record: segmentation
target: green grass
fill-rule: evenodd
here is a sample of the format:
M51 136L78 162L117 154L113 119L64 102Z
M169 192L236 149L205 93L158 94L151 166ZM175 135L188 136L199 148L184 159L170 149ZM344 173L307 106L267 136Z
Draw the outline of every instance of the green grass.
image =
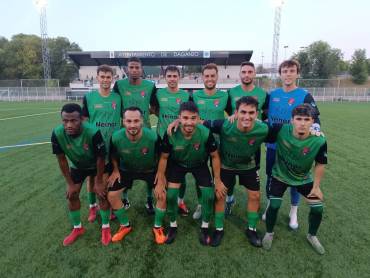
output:
M325 210L319 237L328 252L323 256L316 255L306 241L308 207L302 202L299 212L300 229L296 233L287 230L289 202L286 197L278 219L273 247L270 252L254 248L249 245L243 232L245 223L245 209L246 203L243 189L238 186L236 192L237 202L232 216L225 221L225 236L222 244L219 248L203 247L198 242L198 223L190 217L179 217L179 232L175 243L170 246L159 246L153 243L151 229L153 218L146 216L144 209L145 187L140 183L136 183L130 194L132 205L128 212L134 230L123 242L103 247L100 242L100 228L98 223L87 223L87 200L85 188L81 193L83 222L88 232L70 247L62 247L62 239L70 232L65 195L65 183L59 171L55 157L51 153L51 146L47 145L7 149L0 149L0 167L1 171L0 188L0 269L2 277L163 277L251 277L368 277L370 269L369 234L370 225L369 208L370 185L369 180L370 104L344 104L320 103L323 130L328 138L329 162L322 186L325 197ZM51 114L0 121L0 146L34 142L48 141L53 127L59 124L59 116L57 112ZM59 111L61 103L0 103L0 119L39 113ZM195 205L195 193L193 179L189 178L186 202L192 210ZM259 223L258 231L265 232L264 223ZM111 226L114 232L119 227L114 221ZM264 182L263 166L261 173ZM263 198L262 207L266 204Z

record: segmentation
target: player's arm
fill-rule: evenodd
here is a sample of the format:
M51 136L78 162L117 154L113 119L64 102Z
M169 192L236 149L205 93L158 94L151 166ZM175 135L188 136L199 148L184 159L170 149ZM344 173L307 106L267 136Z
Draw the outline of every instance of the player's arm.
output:
M53 132L51 137L52 149L53 154L55 154L57 158L60 170L66 181L67 185L67 190L66 192L67 198L76 192L77 187L75 185L71 177L69 165L66 157L61 147L60 146L58 141L54 132Z
M97 131L93 137L92 140L94 153L97 159L96 166L97 167L96 182L94 186L95 191L100 197L104 198L106 194L106 184L103 183L103 177L105 165L105 161L106 149L104 141L102 135L100 131Z
M212 133L215 133L220 134L225 120L221 119L222 120L208 120L202 121L202 124L207 127L207 128L211 130Z
M315 158L314 176L313 187L311 191L308 195L308 197L318 198L323 201L323 194L321 191L320 187L321 181L324 175L325 167L327 163L327 144L325 143L320 149L318 153Z
M154 84L152 91L150 99L150 113L158 116L159 112L159 103L157 97L157 89L155 85Z
M113 170L111 174L108 179L108 185L109 187L113 186L117 179L119 183L121 179L119 169L119 157L117 149L114 144L111 138L110 143L110 147L109 154L110 160L112 164Z
M113 91L116 93L120 94L119 90L118 81L120 80L117 80L114 85L113 87Z
M89 117L90 117L89 114L87 103L86 95L84 95L82 103L82 117L84 121L88 121Z
M206 145L207 152L210 154L212 162L212 166L214 182L215 186L215 193L217 197L217 198L221 198L225 196L227 192L227 189L221 180L220 173L221 166L221 162L219 154L217 149L217 145L213 135L210 131L209 136Z
M277 137L283 125L284 124L273 124L272 126L268 126L268 133L266 138L265 138L264 142L269 143L275 143L277 139Z

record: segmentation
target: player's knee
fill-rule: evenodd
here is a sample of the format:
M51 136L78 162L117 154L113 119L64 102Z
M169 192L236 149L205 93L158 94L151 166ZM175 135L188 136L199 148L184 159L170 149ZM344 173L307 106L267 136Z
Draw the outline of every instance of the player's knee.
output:
M248 200L252 202L259 202L260 200L260 191L253 191L249 190L248 193Z
M281 206L282 202L282 199L280 198L272 197L271 196L270 201L269 207L274 210L278 210Z
M167 191L166 195L167 201L168 203L177 202L178 192L180 190L172 188L168 188Z
M70 194L67 196L67 198L70 203L74 203L79 201L79 192L75 192Z

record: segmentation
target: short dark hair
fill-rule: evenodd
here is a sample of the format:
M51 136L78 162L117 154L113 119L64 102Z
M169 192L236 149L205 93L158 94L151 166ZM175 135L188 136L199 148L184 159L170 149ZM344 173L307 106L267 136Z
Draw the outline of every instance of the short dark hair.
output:
M81 117L82 113L82 109L80 105L76 103L68 103L64 105L61 110L61 115L63 112L68 113L78 112L80 115Z
M99 74L99 72L105 72L103 73L110 72L112 75L113 77L113 69L108 65L104 64L99 66L98 66L97 70L97 74Z
M141 65L142 65L142 61L137 57L131 57L130 58L129 57L127 61L127 65L131 62L136 62L140 64Z
M179 68L174 65L170 65L166 67L164 74L167 75L165 74L169 71L174 72L176 71L180 77L180 72Z
M218 73L218 68L216 64L214 63L208 63L210 64L205 64L207 65L203 66L202 70L202 74L204 74L204 71L208 69L209 70L213 69L217 72L215 73Z
M256 98L251 96L244 96L242 97L236 101L236 109L237 111L242 104L254 106L256 109L257 111L258 109L258 102Z
M184 102L180 104L179 113L180 114L184 111L194 112L195 113L199 114L199 111L197 106L194 102L190 101L186 101L188 102Z
M141 109L139 107L133 106L131 106L125 109L124 110L122 116L123 114L123 119L126 112L127 111L138 111L140 113L140 117L143 117L143 113Z
M247 61L245 61L241 63L240 67L242 68L244 66L250 66L254 68L255 68L255 66L253 62Z
M292 59L290 60L286 60L282 62L279 66L279 67L278 71L280 75L281 73L281 69L284 67L292 67L296 66L297 70L298 75L299 74L301 69L300 64L297 60Z
M292 114L292 118L294 118L296 116L300 116L309 117L313 118L314 117L314 113L313 109L311 105L307 103L305 103L300 105L299 105L293 109Z

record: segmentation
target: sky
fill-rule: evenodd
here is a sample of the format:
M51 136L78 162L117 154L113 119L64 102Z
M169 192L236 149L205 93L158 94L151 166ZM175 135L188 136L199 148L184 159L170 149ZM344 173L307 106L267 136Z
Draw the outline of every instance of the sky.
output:
M76 43L85 51L138 51L205 50L253 50L252 61L258 64L271 62L274 19L274 8L272 0L189 0L185 1L167 0L119 0L103 1L89 0L48 0L47 11L48 37L63 36ZM339 1L335 0L285 0L281 15L279 61L292 55L317 40L324 40L334 47L342 50L345 60L350 60L355 49L365 48L370 58L370 32L369 23L370 1L366 0ZM0 0L0 35L9 39L14 35L19 33L40 35L39 14L32 0Z

